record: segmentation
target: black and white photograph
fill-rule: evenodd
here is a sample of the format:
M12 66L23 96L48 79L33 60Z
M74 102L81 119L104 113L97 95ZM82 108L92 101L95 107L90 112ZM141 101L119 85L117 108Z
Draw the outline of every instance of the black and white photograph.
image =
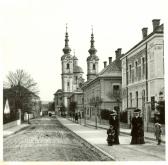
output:
M164 35L167 31L166 19L166 0L50 0L0 0L0 33L1 79L2 95L1 100L3 111L1 111L1 159L4 164L21 163L38 163L42 162L49 164L72 163L113 163L144 162L166 163L166 113L165 109L166 91L166 72L167 65L166 40Z

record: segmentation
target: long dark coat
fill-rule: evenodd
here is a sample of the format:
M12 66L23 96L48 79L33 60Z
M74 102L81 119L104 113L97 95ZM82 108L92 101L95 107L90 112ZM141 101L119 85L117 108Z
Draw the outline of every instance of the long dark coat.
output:
M119 144L119 136L118 138L119 132L119 122L117 116L114 120L112 116L110 116L109 120L109 124L112 125L113 125L115 132L115 140L114 144Z
M143 125L143 121L142 117L133 117L131 122L132 124L131 136L132 136L131 144L142 144L146 143L144 141L144 134Z

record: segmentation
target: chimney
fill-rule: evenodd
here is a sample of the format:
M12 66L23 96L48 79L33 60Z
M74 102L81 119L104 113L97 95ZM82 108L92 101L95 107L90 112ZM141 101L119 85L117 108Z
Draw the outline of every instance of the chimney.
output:
M160 19L154 19L152 20L153 26L153 31L155 31L160 24Z
M121 50L123 49L119 48L118 49L118 56L122 55L121 54Z
M107 65L107 61L104 61L104 69Z
M116 60L121 54L121 50L123 49L119 48L115 51L116 55Z
M112 57L109 57L109 63L110 65L112 61Z
M147 35L148 29L149 28L144 28L146 27L142 28L142 35L144 40L146 38L148 34Z

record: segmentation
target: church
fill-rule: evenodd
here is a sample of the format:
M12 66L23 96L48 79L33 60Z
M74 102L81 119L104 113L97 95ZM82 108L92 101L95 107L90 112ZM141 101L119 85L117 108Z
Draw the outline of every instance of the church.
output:
M79 94L80 92L81 94L81 88L83 81L84 83L83 74L83 69L79 66L78 65L78 59L75 55L75 52L73 56L71 53L71 49L69 46L69 40L68 35L67 28L66 26L65 41L65 46L63 49L63 53L64 53L61 58L62 70L61 79L62 77L62 89L56 90L58 91L54 94L55 96L54 100L55 102L55 110L58 112L62 106L64 109L65 113L67 113L67 110L69 106L71 96L76 92Z
M121 108L121 102L116 101L116 99L112 99L111 96L113 92L113 88L117 87L116 88L117 92L121 89L121 65L120 61L121 53L121 49L117 49L116 60L112 61L112 57L109 57L109 65L104 66L104 69L99 73L99 57L96 55L97 51L94 44L95 42L94 38L93 29L92 30L90 43L90 47L88 51L89 55L86 59L87 67L87 79L88 80L84 81L83 76L83 72L82 68L78 66L78 60L76 56L70 54L71 50L69 46L69 41L68 34L66 26L65 41L65 46L63 49L63 56L61 57L62 67L62 75L61 73L62 81L62 89L57 90L55 94L55 108L56 112L59 112L67 114L71 111L71 107L76 112L80 113L82 117L87 116L88 119L94 119L95 113L95 108L92 104L93 100L99 98L98 102L102 102L98 109L109 109L114 108L120 106Z

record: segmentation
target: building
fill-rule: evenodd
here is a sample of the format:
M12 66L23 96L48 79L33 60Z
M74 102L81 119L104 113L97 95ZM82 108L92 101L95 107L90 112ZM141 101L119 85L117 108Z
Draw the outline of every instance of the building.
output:
M60 112L61 110L62 105L63 107L63 91L60 89L58 89L54 95L54 96L55 110L56 114L62 113Z
M83 105L83 91L81 90L80 90L73 92L73 93L70 97L69 107L70 113L78 113L79 114L80 113L82 118L83 116L84 118L84 113L83 108L84 110Z
M22 121L24 121L24 117L26 113L28 113L32 115L34 117L38 117L40 114L40 100L39 96L35 95L34 93L30 91L26 88L18 84L19 85L13 86L10 88L4 88L3 91L3 115L4 123L7 122L12 121L18 119L18 114L20 109L21 111L21 117ZM6 114L5 112L5 108L7 104L7 102L10 110L10 113Z
M164 92L164 45L163 24L160 25L160 19L155 19L151 22L153 22L153 30L149 35L147 32L148 28L142 28L142 40L134 46L121 58L122 64L122 110L128 110L128 124L130 124L130 120L132 116L131 109L138 108L142 110L142 114L144 118L145 129L150 129L146 126L151 122L154 115L154 110L155 109L151 110L151 97L156 101L159 99L159 95L160 91Z
M99 59L97 55L96 54L97 51L94 46L94 36L92 31L91 40L91 46L89 50L90 55L87 59L87 80L83 85L82 87L84 95L84 103L85 115L87 119L92 120L97 120L96 115L101 121L101 119L100 115L102 110L106 109L107 110L112 110L114 109L119 110L121 107L121 80L122 82L121 73L121 64L120 57L124 55L121 54L121 49L116 50L116 58L113 62L111 57L109 57L109 64L107 67L107 62L104 62L104 69L100 72L98 72L98 65Z
M68 112L68 107L71 95L75 93L73 92L79 91L84 80L82 76L83 76L83 71L81 67L79 66L78 65L78 59L75 55L75 52L73 57L70 53L71 51L71 47L70 49L68 41L69 43L67 28L66 26L65 41L65 46L63 49L63 56L61 57L62 67L62 75L61 73L62 81L62 87L61 91L57 91L55 94L55 99L54 97L55 103L55 107L56 107L58 111L60 108L60 105L62 105L61 107L64 107L65 114L69 113Z

